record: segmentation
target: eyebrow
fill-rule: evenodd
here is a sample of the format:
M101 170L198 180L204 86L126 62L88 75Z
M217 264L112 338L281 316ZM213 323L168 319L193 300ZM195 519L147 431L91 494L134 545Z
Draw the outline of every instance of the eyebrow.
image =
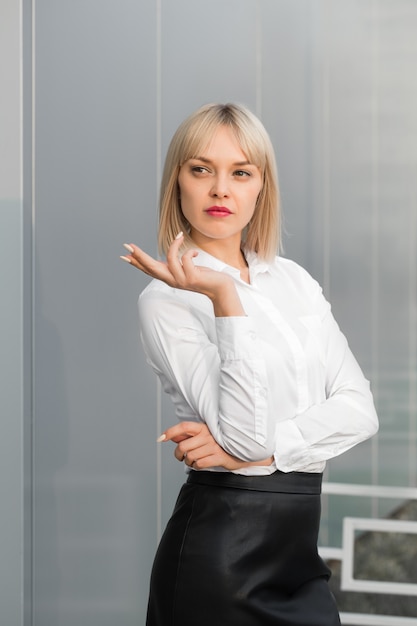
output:
M236 162L232 164L234 167L251 166L257 167L254 164L248 161L242 161L240 162ZM212 164L211 160L204 157L198 156L194 157L191 157L190 161L191 160L198 160L208 164Z

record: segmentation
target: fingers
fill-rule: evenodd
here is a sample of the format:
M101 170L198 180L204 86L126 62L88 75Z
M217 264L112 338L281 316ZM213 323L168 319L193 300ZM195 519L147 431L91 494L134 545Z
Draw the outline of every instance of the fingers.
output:
M175 457L178 461L183 462L188 466L196 469L200 469L204 467L211 467L218 464L216 461L218 454L217 446L213 446L212 444L206 444L192 450L183 454L178 445L174 453Z
M199 434L179 442L174 452L175 457L180 461L184 461L187 466L194 467L199 467L200 462L219 453L221 449L208 430L203 430Z
M183 440L177 444L174 454L177 459L181 461L187 457L191 463L202 455L199 452L201 449L206 447L213 443L210 438L203 435L197 435L197 436L188 438Z
M179 461L194 469L199 470L219 466L229 469L237 469L245 464L229 454L218 444L212 435L206 424L197 422L182 422L168 429L159 437L157 441L172 441L177 443L174 453L175 458Z
M130 245L133 251L130 258L133 265L142 271L152 276L156 277L163 269L161 266L164 265L159 261L158 261L146 253L141 249L134 245Z
M180 232L175 238L172 242L167 252L167 261L168 265L179 270L182 266L179 260L179 252L180 248L183 243L184 237L183 232Z
M181 231L173 241L167 253L167 262L158 261L134 244L122 244L130 255L124 255L119 258L152 277L163 281L173 287L182 287L186 286L187 282L182 263L179 257L180 248L183 244L184 237ZM193 266L191 258L186 267L190 268L190 262ZM191 251L194 256L198 253Z
M150 274L152 267L158 262L134 244L126 244L126 243L122 246L130 253L129 256L121 256L120 258L125 261L128 262L135 267L140 270Z
M191 259L198 255L197 251L193 249L187 250L180 258L180 249L184 241L183 233L181 231L177 236L172 243L167 252L167 265L175 279L178 287L186 289L193 289L194 285L193 283L194 277L198 270Z
M167 441L169 440L178 443L181 441L194 437L203 431L209 432L207 426L200 422L187 421L183 421L171 427L164 431L165 439L163 439Z
M120 258L150 276L163 281L172 287L199 292L210 296L213 284L217 285L219 280L224 284L225 277L218 272L194 265L193 259L198 255L198 251L194 249L187 249L181 257L180 252L181 247L184 243L184 236L181 231L173 241L168 249L166 262L159 261L147 254L140 248L133 244L123 244L129 254Z
M171 286L175 286L175 282L173 276L166 263L155 259L140 248L133 244L123 244L126 249L130 254L125 256L121 256L120 258L151 277L159 279L165 282Z
M194 271L196 268L195 264L193 263L192 259L198 256L198 251L195 249L191 248L187 250L186 250L182 256L181 258L181 262L184 272L187 273Z
M182 422L169 428L159 437L157 441L172 441L178 444L174 451L174 455L177 460L197 469L213 465L213 462L207 460L217 454L220 448L205 424L196 422Z

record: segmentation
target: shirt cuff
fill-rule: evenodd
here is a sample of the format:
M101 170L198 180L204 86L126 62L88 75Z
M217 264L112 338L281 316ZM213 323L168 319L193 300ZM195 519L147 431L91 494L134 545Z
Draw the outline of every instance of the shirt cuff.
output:
M276 450L274 457L276 465L279 470L284 472L297 471L309 463L312 459L307 459L307 445L301 433L294 420L288 419L278 423L276 427Z
M256 332L253 321L250 317L242 316L234 317L216 317L216 325L219 353L222 360L253 359L259 352Z

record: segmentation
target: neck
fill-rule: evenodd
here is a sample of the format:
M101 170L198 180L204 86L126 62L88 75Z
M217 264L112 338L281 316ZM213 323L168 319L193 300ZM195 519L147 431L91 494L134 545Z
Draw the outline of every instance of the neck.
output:
M193 240L198 247L223 262L242 271L247 269L247 264L241 248L241 242L240 238L233 241L227 240L210 240L200 241L193 237Z

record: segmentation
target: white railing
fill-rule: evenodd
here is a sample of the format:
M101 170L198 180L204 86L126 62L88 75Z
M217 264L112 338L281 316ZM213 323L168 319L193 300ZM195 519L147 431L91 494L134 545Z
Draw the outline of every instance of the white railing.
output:
M344 613L340 613L342 626L416 626L417 622L417 619L404 617L380 615L374 615L355 613Z
M413 521L346 517L343 523L342 548L323 546L319 548L321 556L325 559L333 559L341 562L341 590L348 591L415 596L417 596L417 584L411 583L402 583L391 581L361 580L354 578L355 531L395 532L417 534L417 522ZM322 489L323 494L385 498L401 500L417 500L417 489L412 488L364 485L325 482ZM417 618L404 617L387 615L374 615L358 613L340 612L342 626L417 626Z

